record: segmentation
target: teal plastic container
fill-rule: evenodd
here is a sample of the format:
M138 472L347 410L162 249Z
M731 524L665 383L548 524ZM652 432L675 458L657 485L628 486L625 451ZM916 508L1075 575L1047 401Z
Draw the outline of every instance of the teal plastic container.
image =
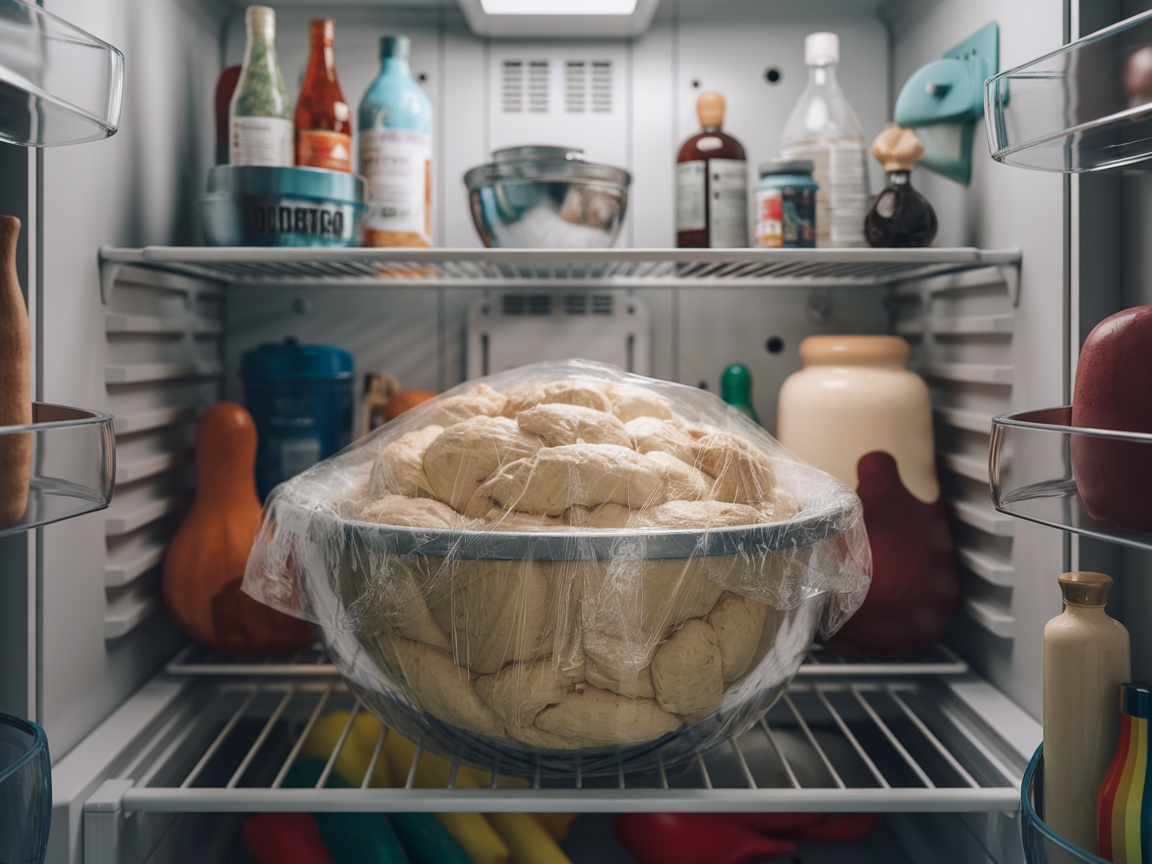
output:
M756 218L752 245L762 248L813 248L816 244L816 203L817 185L811 176L815 164L810 160L775 158L759 165L760 178L754 190Z
M354 404L354 376L352 355L340 348L318 345L301 345L290 339L282 343L261 345L243 355L241 364L246 406L255 421L258 438L256 480L258 494L263 498L277 485L337 452L351 442Z

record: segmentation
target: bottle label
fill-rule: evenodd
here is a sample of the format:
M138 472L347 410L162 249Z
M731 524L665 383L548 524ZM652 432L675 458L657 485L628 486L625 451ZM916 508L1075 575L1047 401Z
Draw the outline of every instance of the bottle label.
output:
M752 245L762 248L810 248L816 245L816 212L815 193L813 187L780 185L760 187L756 192L756 212L757 218Z
M676 205L676 232L702 230L706 228L705 188L706 180L706 163L702 160L678 163L677 168Z
M431 136L427 134L393 130L370 130L359 133L359 155L361 171L367 182L369 208L365 221L366 230L372 232L394 232L419 234L431 241L431 192L430 183L432 152Z
M350 135L326 130L302 130L297 133L296 163L298 166L315 167L347 172L351 172L352 148Z
M709 245L713 248L735 248L748 246L747 215L747 170L745 160L711 159L707 162L709 207L708 211Z
M816 213L817 247L859 247L868 245L864 235L864 223L871 200L869 192L866 155L863 142L857 139L822 139L803 142L785 149L783 155L792 158L811 159L814 164L812 176L818 187L816 198Z
M287 119L262 116L234 116L230 122L230 145L229 160L232 165L266 166L279 167L293 165L293 122Z

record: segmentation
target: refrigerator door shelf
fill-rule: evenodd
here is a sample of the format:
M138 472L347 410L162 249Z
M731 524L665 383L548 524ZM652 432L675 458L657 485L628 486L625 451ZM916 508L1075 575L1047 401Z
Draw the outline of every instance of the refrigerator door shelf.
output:
M1152 10L1129 18L985 81L984 104L989 147L993 159L1014 166L1057 172L1089 172L1128 165L1147 159L1152 152Z
M25 450L31 472L26 506L21 518L0 527L0 537L106 508L112 496L116 474L116 467L112 416L101 412L43 403L33 403L33 422L29 426L0 426L0 449L16 444Z
M1152 550L1152 531L1138 530L1092 518L1082 498L1083 484L1093 476L1088 471L1119 462L1120 476L1106 482L1126 481L1121 485L1129 496L1129 514L1136 520L1147 520L1152 510L1152 489L1137 482L1152 471L1152 434L1072 427L1070 406L1012 413L994 417L989 456L989 470L992 498L997 510L1033 522L1141 549Z

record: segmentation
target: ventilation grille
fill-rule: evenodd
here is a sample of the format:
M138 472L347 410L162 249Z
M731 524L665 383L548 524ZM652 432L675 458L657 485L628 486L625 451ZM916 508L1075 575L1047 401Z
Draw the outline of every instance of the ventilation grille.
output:
M550 109L550 65L548 60L533 60L510 59L502 61L501 76L502 109L503 113L548 113Z
M565 311L570 315L612 315L614 310L614 296L606 294L571 294L565 296Z
M501 299L501 310L504 315L519 316L547 316L553 313L554 294L502 294ZM576 316L598 315L613 316L615 299L611 294L580 294L563 295L561 308L564 314Z
M550 294L504 294L502 298L502 311L504 315L514 315L518 316L531 315L545 316L551 314L552 298Z
M612 113L614 106L613 62L609 60L572 59L564 61L563 96L563 111L569 114ZM503 113L549 113L553 110L550 90L551 69L549 60L531 60L521 58L504 60L501 65L501 109Z

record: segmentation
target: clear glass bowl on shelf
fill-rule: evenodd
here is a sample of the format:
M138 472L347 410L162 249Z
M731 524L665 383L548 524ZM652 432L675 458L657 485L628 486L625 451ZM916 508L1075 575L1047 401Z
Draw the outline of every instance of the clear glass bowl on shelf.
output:
M117 132L122 100L124 57L120 50L26 0L4 0L0 5L0 140L24 146L56 146L106 138Z
M1039 745L1025 772L1021 785L1022 839L1026 861L1030 864L1110 864L1106 860L1073 844L1053 831L1044 821L1040 814L1043 809L1042 793L1043 785L1043 746Z
M10 484L0 491L0 512L22 514L0 520L0 537L105 508L110 501L114 485L115 457L112 416L100 412L43 403L34 403L32 425L0 426L0 457L7 458L15 450L29 475L26 503L12 498L22 498L21 484ZM19 471L10 464L0 461L0 470ZM19 503L25 503L22 512Z
M1086 172L1127 165L1152 157L1152 12L1145 12L1084 37L1046 55L999 74L985 81L986 126L992 158L1009 165L1058 172Z
M1086 478L1081 470L1080 487L1073 469L1077 462L1074 451L1089 452L1093 449L1116 448L1129 459L1152 460L1152 434L1132 433L1071 426L1071 407L1057 407L994 416L990 447L989 470L992 498L997 510L1041 524L1134 547L1152 550L1152 531L1135 530L1092 518L1085 507L1081 492ZM1138 489L1130 503L1134 516L1152 513L1152 488ZM1082 458L1081 465L1090 463Z

